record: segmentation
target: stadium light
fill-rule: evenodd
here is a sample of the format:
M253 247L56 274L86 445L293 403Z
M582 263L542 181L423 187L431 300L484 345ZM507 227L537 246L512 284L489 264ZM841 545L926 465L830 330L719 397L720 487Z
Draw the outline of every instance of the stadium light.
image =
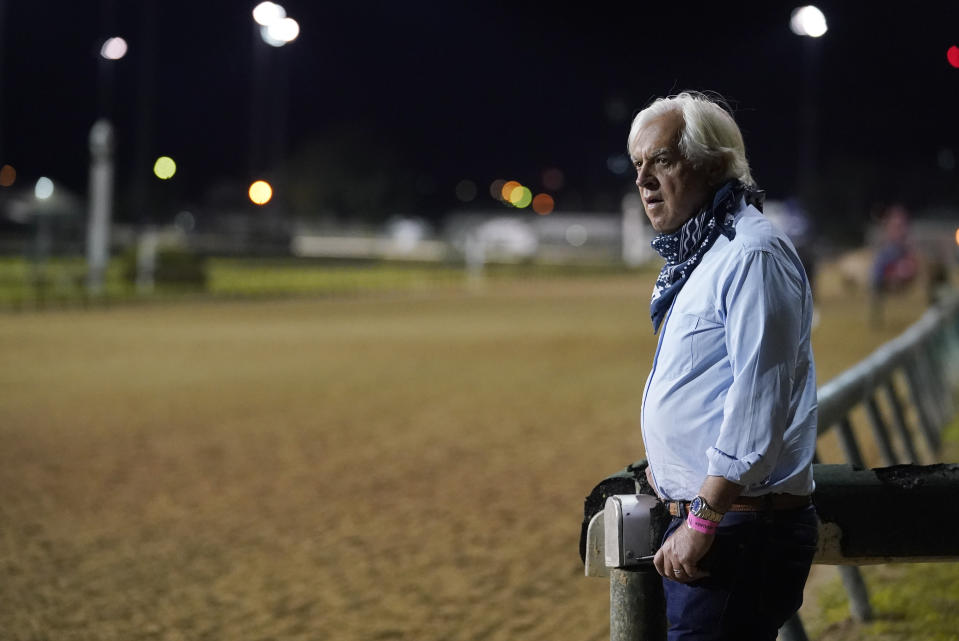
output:
M255 22L260 25L259 33L262 40L267 44L274 47L281 47L295 40L299 34L300 28L296 20L287 16L286 10L281 5L267 1L259 4L253 9L253 17Z
M124 57L128 50L128 43L121 37L113 37L106 40L101 47L100 54L104 59L111 60L118 60Z
M278 45L274 44L273 46L281 46L290 42L296 39L299 33L299 24L292 18L288 17L271 24L265 28L269 37L268 44L272 44L273 41L281 43Z
M796 35L816 38L820 37L826 33L828 29L825 17L821 10L812 5L807 5L793 10L790 21L790 28Z
M262 26L267 27L273 23L286 17L286 10L280 5L272 2L266 1L258 4L253 10L252 14L255 21Z

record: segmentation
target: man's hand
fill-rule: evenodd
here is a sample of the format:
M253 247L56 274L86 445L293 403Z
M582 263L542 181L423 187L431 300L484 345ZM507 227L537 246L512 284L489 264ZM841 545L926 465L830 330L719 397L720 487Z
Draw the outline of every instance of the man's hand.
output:
M661 576L682 583L688 583L709 575L709 573L700 569L697 565L711 547L715 538L715 534L706 534L691 529L683 522L664 543L654 557L654 565Z

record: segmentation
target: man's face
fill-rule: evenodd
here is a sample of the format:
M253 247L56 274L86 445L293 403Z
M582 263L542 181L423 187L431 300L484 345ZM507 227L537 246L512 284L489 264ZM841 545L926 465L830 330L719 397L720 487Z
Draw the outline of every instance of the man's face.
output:
M691 162L684 158L678 147L683 121L681 112L671 111L648 122L639 132L631 152L637 175L636 183L643 201L646 213L654 229L660 233L670 233L675 231L702 208L712 193L708 173L704 168L694 168Z

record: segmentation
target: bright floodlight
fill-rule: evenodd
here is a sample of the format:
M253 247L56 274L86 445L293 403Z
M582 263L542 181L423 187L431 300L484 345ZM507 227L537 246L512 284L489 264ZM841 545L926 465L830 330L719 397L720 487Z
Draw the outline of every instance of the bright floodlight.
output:
M256 22L263 26L268 26L286 17L286 10L280 5L272 2L266 1L257 5L253 10L253 17Z
M103 58L110 60L118 60L124 57L128 50L128 46L125 40L120 37L114 37L106 40L101 47L100 54Z
M45 200L51 197L54 191L54 185L51 179L46 177L42 177L37 180L35 187L35 197L40 200Z
M266 42L274 46L281 46L290 42L297 38L299 31L299 25L294 19L287 17L273 23L266 27L266 33L269 38L263 37ZM273 44L277 42L281 44Z
M273 47L281 47L285 45L285 42L277 39L270 35L269 27L261 26L259 30L261 38L265 43Z
M796 9L791 13L790 26L791 30L797 35L817 38L825 34L828 30L825 17L821 10L812 5L807 5Z

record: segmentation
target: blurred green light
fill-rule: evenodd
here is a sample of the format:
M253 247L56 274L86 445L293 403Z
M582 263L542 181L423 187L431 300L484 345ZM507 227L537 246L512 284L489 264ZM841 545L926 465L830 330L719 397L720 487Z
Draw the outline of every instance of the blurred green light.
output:
M176 165L172 158L165 156L161 156L155 162L153 170L155 175L162 180L166 180L172 177L176 171Z
M509 200L516 208L524 208L530 205L532 201L532 192L526 187L521 185L521 186L515 188L511 191Z

